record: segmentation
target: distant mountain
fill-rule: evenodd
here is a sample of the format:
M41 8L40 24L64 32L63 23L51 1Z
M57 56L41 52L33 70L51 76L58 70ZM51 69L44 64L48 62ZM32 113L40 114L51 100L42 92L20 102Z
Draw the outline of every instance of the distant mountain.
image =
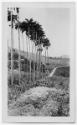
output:
M69 56L67 55L62 55L61 58L69 58Z

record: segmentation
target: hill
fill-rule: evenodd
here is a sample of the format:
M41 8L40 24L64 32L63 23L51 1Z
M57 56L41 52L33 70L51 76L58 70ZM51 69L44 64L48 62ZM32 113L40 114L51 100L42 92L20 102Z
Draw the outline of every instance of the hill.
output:
M65 58L62 57L47 57L47 59L46 59L48 64L52 65L52 68L54 65L54 67L59 65L64 66L69 66L69 63L70 59L68 58L63 57ZM36 55L33 53L28 53L28 57L27 54L27 52L22 51L20 52L22 57L27 58L29 61L30 59L35 62L36 62ZM41 57L41 61L44 65L45 63L45 57L43 54ZM39 54L37 54L37 63L39 63ZM16 49L15 48L13 52L18 54L18 50ZM9 51L10 53L10 49L9 47Z

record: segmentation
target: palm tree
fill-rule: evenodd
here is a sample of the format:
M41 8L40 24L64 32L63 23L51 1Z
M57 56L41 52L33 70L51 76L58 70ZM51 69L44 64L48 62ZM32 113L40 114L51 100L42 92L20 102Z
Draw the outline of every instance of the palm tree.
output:
M12 18L13 18L12 14L13 16L13 12L11 11L11 82L13 86L13 19Z
M34 53L36 56L36 43L37 39L36 34L36 21L32 21L32 24L30 28L30 39L32 40L33 44L32 51L33 49L34 46ZM33 70L34 74L33 79L35 82L35 76L36 78L35 74L36 75L35 71L36 65L35 64L36 60L33 64ZM33 51L32 52L33 54Z
M51 44L50 43L49 41L46 48L47 54L47 64L48 62L48 57L49 59L48 54L48 49Z
M43 47L45 47L45 66L46 66L48 55L48 47L51 45L48 38L45 38L43 41Z
M28 20L28 19L25 19L28 25L27 32L26 32L29 39L29 52L31 48L31 45L30 44L31 44L31 41L34 41L34 24L36 23L33 20L32 18ZM31 81L31 71L33 70L31 69L31 54L29 60L30 60L30 81ZM30 40L32 40L30 41Z
M41 76L40 73L41 74L40 70L41 66L41 55L43 48L42 50L43 39L45 36L45 34L42 27L38 22L37 24L37 42L38 50L37 50L39 54L39 68L38 66L39 70L38 68L39 72L39 77Z
M13 37L13 29L16 18L17 20L17 15L15 15L13 14L14 8L9 9L8 7L8 11L7 20L10 21L11 21L11 25L8 26L11 26L11 83L13 86L13 46L14 42Z
M19 45L18 43L19 47L19 84L20 84L21 72L21 59L20 46L20 32L19 23L18 24L18 41ZM19 8L16 8L17 14L17 21L19 22Z
M30 33L30 37L33 42L34 42L35 46L35 51L37 46L38 46L38 49L37 49L39 53L39 72L40 70L40 66L41 58L42 46L41 48L42 40L42 39L45 35L41 25L37 22L32 20L32 23ZM36 63L37 61L37 51L36 53ZM35 64L34 66L34 75L35 73ZM35 75L34 76L35 78Z

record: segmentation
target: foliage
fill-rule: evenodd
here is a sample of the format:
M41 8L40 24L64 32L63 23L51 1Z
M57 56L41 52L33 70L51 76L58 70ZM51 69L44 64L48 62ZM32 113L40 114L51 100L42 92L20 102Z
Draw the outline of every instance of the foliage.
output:
M69 72L70 68L68 67L61 67L57 69L56 68L56 72L55 75L58 76L69 77Z

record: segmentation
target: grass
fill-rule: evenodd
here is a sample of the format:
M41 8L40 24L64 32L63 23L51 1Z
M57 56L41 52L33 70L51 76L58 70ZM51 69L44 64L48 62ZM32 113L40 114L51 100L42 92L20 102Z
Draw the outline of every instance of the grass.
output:
M14 81L13 85L11 85L11 80L10 71L8 74L8 105L9 106L15 102L16 102L17 105L15 110L15 114L12 115L20 115L29 116L27 115L36 116L69 116L69 67L63 67L65 68L60 68L56 70L56 73L52 76L54 77L49 78L45 77L45 73L43 74L43 78L37 80L35 83L33 79L32 79L31 83L29 78L28 80L29 74L30 73L27 73L21 72L20 85L19 82L19 78L18 71L14 71L13 73ZM50 88L54 88L57 90L55 91L49 91L47 96L45 97L47 98L37 98L35 101L31 99L33 98L28 98L27 100L20 102L22 103L17 102L18 98L20 98L22 94L23 94L29 90L31 88L37 87L39 86L43 87L42 86ZM38 77L38 72L37 75ZM17 107L18 105L18 109ZM15 106L14 107L15 109Z
M70 68L68 66L66 67L61 67L57 68L55 74L56 76L69 77L70 73L69 75Z
M25 94L27 95L26 93L24 93L24 97L23 98L23 94L14 102L16 103L12 103L11 107L9 104L9 109L11 108L13 110L8 110L10 111L9 114L9 115L13 115L16 116L16 115L20 116L18 115L23 116L21 115L25 116L29 116L27 115L34 116L68 116L69 114L69 98L68 93L65 93L65 91L59 90L59 91L55 89L56 90L53 89L49 90L47 94L43 97L43 96L35 98L33 98L37 96L32 97L32 95L30 95L30 93L28 93L29 95L27 96L29 97L25 98Z

